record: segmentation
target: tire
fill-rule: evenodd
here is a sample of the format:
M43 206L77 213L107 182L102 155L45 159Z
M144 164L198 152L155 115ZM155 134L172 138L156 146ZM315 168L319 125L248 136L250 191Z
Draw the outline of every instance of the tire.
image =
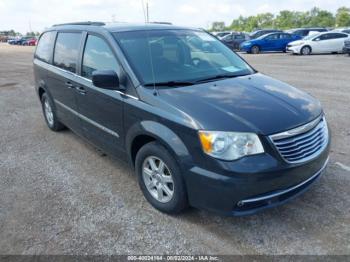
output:
M52 131L59 131L64 129L66 127L58 120L57 115L53 103L49 96L45 93L44 93L41 98L41 101L44 118L47 125Z
M257 45L253 46L252 45L250 52L253 54L259 54L260 50L259 46L255 46Z
M310 47L309 46L305 46L301 48L303 49L300 50L300 54L303 55L310 55L312 51Z
M168 151L167 149L157 142L150 142L142 147L137 154L135 164L135 170L137 175L140 188L148 202L155 208L162 212L170 214L177 214L185 210L188 206L187 194L185 184L183 179L177 162ZM158 170L161 162L164 164L162 169L163 171ZM154 165L150 165L152 161Z

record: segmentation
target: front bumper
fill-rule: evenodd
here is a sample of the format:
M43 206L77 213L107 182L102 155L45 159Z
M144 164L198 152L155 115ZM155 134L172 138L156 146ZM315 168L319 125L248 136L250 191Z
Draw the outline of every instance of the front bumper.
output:
M317 158L305 163L297 165L284 165L271 156L263 154L249 157L244 160L239 169L246 170L238 174L236 169L230 176L216 173L198 167L194 167L189 170L186 177L189 201L192 206L229 216L237 216L250 215L262 210L280 205L294 198L307 190L322 173L326 167L328 161L329 143L327 147Z
M291 52L295 54L299 54L301 50L302 46L303 45L295 46L288 46L287 44L286 50L287 52Z
M251 48L251 45L240 45L239 50L245 52L250 52Z

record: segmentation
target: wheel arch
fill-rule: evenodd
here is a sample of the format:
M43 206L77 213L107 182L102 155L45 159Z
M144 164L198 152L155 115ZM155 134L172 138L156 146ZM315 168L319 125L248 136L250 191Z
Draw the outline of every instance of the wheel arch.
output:
M305 45L300 48L300 54L302 54L303 47L304 48L306 47L310 48L310 55L312 52L312 47L308 44Z
M159 142L162 145L173 155L178 162L182 162L190 156L187 148L179 136L173 132L170 128L160 123L154 121L146 120L133 125L127 133L126 138L126 149L128 156L129 161L133 168L135 165L135 161L137 153L144 145L150 142L155 141Z
M259 52L263 51L262 50L261 46L260 45L255 43L256 44L253 44L250 48L249 52L252 53L253 46L254 48L255 46L259 48Z

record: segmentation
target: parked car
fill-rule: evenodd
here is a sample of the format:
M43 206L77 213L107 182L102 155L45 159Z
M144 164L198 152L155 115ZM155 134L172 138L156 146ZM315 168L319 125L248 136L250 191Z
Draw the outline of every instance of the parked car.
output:
M113 156L128 160L135 171L141 189L146 199L156 208L163 212L177 213L185 209L188 205L229 215L246 215L284 203L305 191L321 174L327 164L330 140L327 123L319 101L306 93L280 81L259 73L217 39L201 30L167 25L149 25L108 24L87 22L71 24L58 25L48 29L41 35L34 57L34 71L36 91L41 102L44 118L48 127L55 132L67 127Z
M285 31L288 33L300 36L301 38L305 37L309 35L315 34L319 32L324 32L329 31L325 28L321 27L311 27L309 28L298 28L287 30Z
M287 44L300 38L299 36L281 32L282 33L272 33L259 37L259 38L243 42L240 46L240 50L249 53L258 54L259 52L266 51L280 51L285 52Z
M300 40L292 42L287 45L287 51L291 52L294 54L308 55L312 54L329 53L339 53L343 52L344 41L349 39L349 35L345 33L333 32L325 32L320 34L308 36Z
M340 32L350 34L350 28L338 28L333 30L335 32Z
M255 39L260 37L264 35L276 32L282 32L281 30L269 29L265 29L261 30L257 30L249 34L249 38L251 39Z
M36 38L33 38L29 39L23 42L22 45L35 46L37 42L37 39Z
M222 32L217 32L215 35L216 37L220 39L227 35L231 33L231 31L226 31Z
M0 35L0 42L5 42L6 43L9 39L9 37L4 35Z
M234 50L238 50L240 46L241 43L249 39L249 37L243 33L241 33L233 32L229 34L220 39L223 43L231 49Z
M348 54L350 57L350 40L346 40L344 41L343 52Z
M19 38L13 39L8 41L9 44L16 45L24 45L25 42L26 44L26 40L27 41L33 37L21 37Z

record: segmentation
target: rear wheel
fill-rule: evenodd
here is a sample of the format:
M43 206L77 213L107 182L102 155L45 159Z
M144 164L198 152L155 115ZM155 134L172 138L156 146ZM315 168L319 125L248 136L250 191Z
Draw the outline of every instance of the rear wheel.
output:
M260 50L259 46L252 46L251 49L251 53L253 54L257 54L261 51Z
M65 127L58 119L54 108L53 103L49 96L45 93L44 93L41 98L42 109L43 111L44 117L48 127L52 130L55 131L59 131L65 128Z
M308 46L304 46L301 50L301 52L300 50L301 55L310 55L311 53L311 48Z
M185 209L188 205L186 189L179 167L176 161L166 149L162 145L157 142L151 142L142 147L137 154L135 163L135 167L140 187L145 197L152 206L163 212L173 214L179 213Z

